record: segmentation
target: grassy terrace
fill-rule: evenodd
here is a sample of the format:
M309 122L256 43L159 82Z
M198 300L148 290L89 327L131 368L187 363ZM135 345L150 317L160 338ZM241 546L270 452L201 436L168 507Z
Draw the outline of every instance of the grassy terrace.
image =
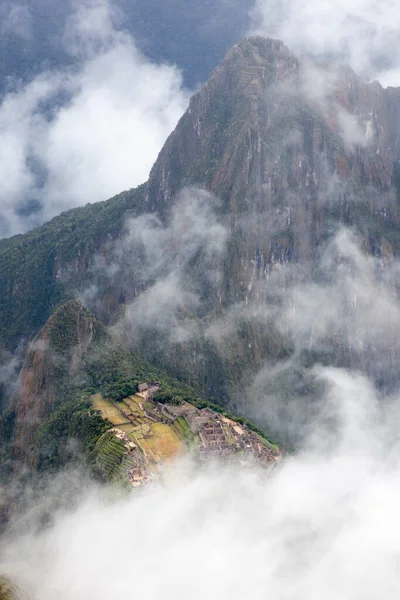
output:
M174 423L174 428L178 433L179 437L185 442L189 449L190 453L195 453L197 446L200 441L199 436L193 433L190 427L185 418L181 416Z
M102 418L109 420L113 425L118 426L129 423L129 419L124 417L118 408L110 401L103 398L101 394L97 394L92 397L93 405L94 409L101 411Z
M160 423L152 423L150 427L152 435L151 435L140 440L140 444L145 451L147 456L153 461L157 463L167 461L183 454L185 451L184 445L171 425Z
M125 446L123 442L115 437L112 432L108 431L99 439L95 447L94 452L96 456L95 463L98 470L105 480L118 482L123 484L126 480L125 472L131 467L131 462L125 451Z
M180 436L178 431L171 425L152 421L144 412L139 404L144 400L135 395L126 398L119 402L113 402L104 398L100 393L92 396L93 407L101 412L102 417L107 419L114 425L126 433L131 440L137 445L148 460L152 463L157 463L167 461L184 453L185 449L182 439L187 436ZM123 416L122 412L128 416ZM185 420L188 430L188 426Z

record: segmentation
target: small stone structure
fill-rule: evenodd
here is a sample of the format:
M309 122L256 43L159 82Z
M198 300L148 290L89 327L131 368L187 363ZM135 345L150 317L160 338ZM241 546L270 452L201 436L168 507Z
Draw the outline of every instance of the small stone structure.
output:
M156 392L160 389L160 385L155 383L151 383L148 389L147 394L147 399L150 400L151 400Z

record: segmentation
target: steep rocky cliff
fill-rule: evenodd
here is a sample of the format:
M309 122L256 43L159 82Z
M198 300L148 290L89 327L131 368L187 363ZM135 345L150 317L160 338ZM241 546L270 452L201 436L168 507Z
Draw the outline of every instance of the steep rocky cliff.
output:
M361 254L374 256L375 278L383 280L392 268L392 260L400 251L399 202L399 126L400 94L398 89L384 89L378 82L364 83L351 69L334 64L318 64L296 57L280 41L251 37L233 47L200 92L193 97L188 110L166 143L150 175L145 194L147 209L157 211L166 218L179 190L186 185L204 186L219 199L218 217L227 229L226 252L213 267L219 273L201 303L212 314L211 337L218 340L219 384L225 376L239 380L266 360L271 363L290 354L290 340L281 335L290 326L280 322L279 333L273 328L277 305L293 303L288 313L304 312L291 297L298 284L332 286L332 300L338 303L328 331L318 338L317 327L311 323L298 351L307 348L306 362L322 361L366 371L384 387L396 385L395 363L400 355L399 344L386 328L372 327L373 333L369 339L361 332L366 325L354 318L362 295L372 293L367 303L374 304L373 296L383 292L378 283L367 293L369 278L351 288L343 283L348 279L357 280L351 255L346 254L345 244L333 251L329 242L343 226L354 231ZM201 358L191 365L192 372L213 371L207 359L211 352L201 344L187 353ZM167 356L170 365L178 355L181 366L186 362L178 346ZM186 269L184 281L193 279L192 270ZM398 289L395 276L387 289ZM210 385L211 391L224 394L223 389ZM316 307L315 319L325 320ZM219 326L215 327L214 315L220 316Z
M399 201L400 197L399 142L400 90L363 82L352 70L333 64L319 64L294 56L281 41L252 37L234 46L194 98L161 152L146 185L106 202L68 212L33 232L0 242L0 339L8 349L37 332L59 302L72 296L82 298L105 323L118 320L129 306L121 325L128 338L149 358L154 359L179 376L199 385L204 393L226 401L232 386L267 361L273 363L294 353L293 340L276 321L273 308L282 303L296 281L323 281L330 286L330 274L320 260L327 242L342 225L356 231L362 254L375 256L382 273L400 251ZM321 359L321 350L336 364L353 364L368 371L371 363L367 352L382 354L376 335L366 344L361 337L349 342L339 329L321 337L321 345L315 348L313 327L304 336L310 362ZM179 191L193 185L201 203L205 199L197 189L206 190L219 199L194 227L196 203ZM377 380L384 378L389 361L392 372L400 351L392 338L383 371L374 373ZM354 294L349 293L337 319L341 320L354 303ZM335 278L344 259L340 248L331 262ZM36 394L35 378L27 370L23 377ZM222 240L217 249L209 250L219 236ZM156 299L170 310L164 314ZM133 217L135 226L123 225ZM210 236L203 235L210 224Z
M358 226L375 252L390 254L399 250L398 218L400 90L383 88L376 82L367 85L349 69L328 65L316 65L296 57L280 41L251 37L233 47L205 85L192 99L188 109L162 150L145 187L122 195L108 202L71 211L31 233L0 242L2 338L8 347L37 331L49 315L49 309L78 288L86 288L91 278L96 255L107 256L110 240L120 236L126 215L154 212L165 217L169 212L179 190L188 185L196 185L212 191L222 202L221 210L226 217L231 237L231 264L222 287L222 302L244 297L256 274L265 272L277 261L297 260L307 262L334 220ZM138 292L133 276L129 290L121 282L103 304L103 319Z
M378 82L366 84L352 70L334 65L317 65L297 58L279 41L260 38L249 38L233 47L201 91L193 97L188 110L165 145L152 171L146 190L146 201L150 210L166 211L180 187L190 184L205 186L222 200L231 233L240 245L236 267L235 280L246 290L256 273L266 272L275 261L299 260L306 264L333 221L358 226L376 252L399 252L398 218L400 90L382 88ZM234 285L233 295L241 290L241 286Z

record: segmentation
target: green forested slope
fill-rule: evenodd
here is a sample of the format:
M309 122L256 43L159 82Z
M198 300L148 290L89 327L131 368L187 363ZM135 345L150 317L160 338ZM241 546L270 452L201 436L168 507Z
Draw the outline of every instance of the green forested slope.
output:
M22 337L26 339L37 333L44 324L54 308L72 295L86 277L95 253L107 240L115 238L121 231L127 213L136 214L143 210L143 186L121 194L109 200L68 211L42 226L28 233L0 241L0 344L12 349Z

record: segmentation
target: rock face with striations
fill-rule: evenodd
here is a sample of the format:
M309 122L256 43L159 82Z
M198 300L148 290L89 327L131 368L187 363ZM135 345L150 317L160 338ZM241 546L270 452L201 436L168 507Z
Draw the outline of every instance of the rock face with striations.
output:
M128 256L127 270L108 280L107 267L114 260L113 245L124 236L124 217L150 213L167 222L179 191L186 186L198 186L219 197L218 219L227 231L226 254L203 268L200 254L194 257L184 274L194 289L205 288L210 271L215 278L207 291L207 302L191 312L194 319L209 323L238 303L246 305L265 296L271 272L275 266L301 264L303 277L312 277L319 248L340 224L355 228L363 239L363 250L385 260L400 253L400 118L400 89L383 89L378 82L364 83L351 69L329 64L320 65L297 57L280 41L252 36L233 47L202 88L191 100L189 107L162 149L146 185L109 201L71 211L29 234L0 242L0 313L0 341L12 349L22 336L30 337L42 327L55 305L95 285L95 313L108 322L153 282L141 276ZM243 372L248 364L261 363L268 351L265 333L257 326L237 335L230 346L228 372ZM210 367L217 365L221 374L224 368L205 346L168 353L151 339L152 348L177 372L183 358L192 360L189 369L211 394L215 391L209 383ZM27 367L22 378L35 396L40 385ZM281 340L273 338L271 354L279 355ZM92 281L96 264L103 266L99 280ZM243 362L243 369L238 369L236 356ZM33 256L32 270L26 267ZM34 352L28 360L36 360Z
M400 89L384 89L376 82L367 85L350 69L301 61L280 41L255 37L244 40L231 49L203 87L191 100L189 107L163 148L144 187L104 203L69 212L31 233L0 242L0 305L8 324L0 328L1 336L8 347L15 345L21 337L38 331L48 317L54 304L88 285L97 255L106 261L111 241L121 235L125 215L150 212L164 216L168 214L180 189L195 184L212 192L222 201L221 211L230 232L233 248L230 267L223 274L219 298L224 305L245 297L255 278L265 275L275 262L300 261L306 264L332 224L338 222L358 227L370 248L376 253L392 254L400 252L399 206L400 174L398 165L400 156ZM140 291L133 273L128 288L122 280L104 294L105 299L101 316L105 320ZM37 252L34 266L28 270L23 265Z
M251 287L252 278L266 273L275 262L298 261L306 264L334 221L357 226L375 252L399 252L399 137L400 89L384 89L376 82L366 85L351 69L300 61L279 41L255 37L247 39L233 47L200 92L192 98L188 110L165 145L151 173L146 192L146 199L149 210L165 211L181 186L192 184L205 186L222 200L231 233L239 243L235 280L235 295Z

